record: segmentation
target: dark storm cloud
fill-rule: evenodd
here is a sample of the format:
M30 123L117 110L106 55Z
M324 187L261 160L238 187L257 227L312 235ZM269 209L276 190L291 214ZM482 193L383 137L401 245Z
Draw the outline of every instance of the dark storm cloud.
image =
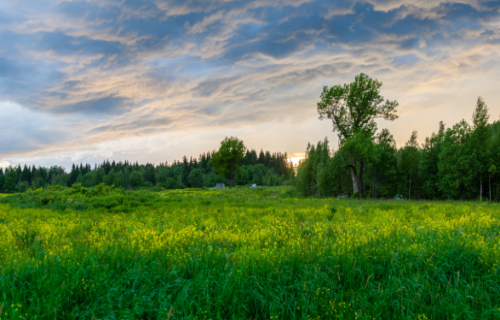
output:
M256 119L269 121L281 118L280 111L309 94L311 86L320 87L316 81L364 71L395 75L437 61L457 60L449 64L474 67L482 64L481 58L469 58L477 53L457 52L455 47L476 48L499 45L500 1L477 2L473 1L431 3L402 0L394 1L308 1L302 0L278 1L174 1L105 0L97 1L36 2L27 9L24 2L0 5L0 99L19 103L29 108L48 111L61 117L73 115L103 123L81 124L88 128L97 127L87 132L105 140L132 132L146 134L159 132L174 125L180 129L187 118L190 127L196 120L199 127L232 123L254 124ZM287 115L300 111L292 107ZM3 149L15 147L11 144Z

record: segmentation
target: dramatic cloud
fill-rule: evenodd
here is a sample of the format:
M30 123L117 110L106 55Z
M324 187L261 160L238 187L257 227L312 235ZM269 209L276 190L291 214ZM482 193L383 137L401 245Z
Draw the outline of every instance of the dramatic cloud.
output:
M67 165L73 161L99 161L106 157L159 162L196 154L203 150L216 148L225 135L240 135L252 147L301 153L308 141L315 141L327 135L334 140L329 123L317 120L315 108L322 86L350 82L356 74L363 72L384 82L383 95L400 102L400 119L393 123L379 123L392 131L400 142L406 141L412 130L418 129L422 138L434 131L440 119L450 124L463 118L469 119L477 95L483 96L496 119L500 109L495 103L500 97L495 87L499 77L500 1L473 1L449 2L393 0L361 1L189 1L88 0L83 1L22 1L0 4L0 109L0 160L16 163L22 161L43 163L57 160ZM144 146L155 148L155 152L144 152ZM198 139L208 136L212 137L201 144Z

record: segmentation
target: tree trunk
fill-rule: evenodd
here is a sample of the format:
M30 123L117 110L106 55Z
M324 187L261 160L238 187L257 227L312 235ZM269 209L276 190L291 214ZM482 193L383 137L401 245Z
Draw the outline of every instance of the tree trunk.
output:
M338 178L338 186L337 197L338 197L341 190L341 183L340 178L341 180L341 176L340 167L338 170L339 173Z
M358 179L356 169L356 161L353 160L352 163L351 171L351 175L353 186L353 193L354 193L358 192L359 194Z
M482 179L480 176L480 202L482 202L482 198L483 188Z
M410 176L409 187L409 196L408 200L411 200L411 178Z
M318 171L316 175L317 189L317 194L318 198L321 197L320 186L319 187L319 182Z
M364 166L363 160L360 160L360 165L359 182L359 199L362 200L363 198L363 164Z
M491 174L489 174L489 198L490 204L492 203L492 199L491 186Z
M373 185L372 190L372 198L375 199L375 169L373 165L372 168L373 180L372 187Z
M233 170L229 180L230 180L230 184L231 188L234 188L235 186L235 177L236 173L235 170Z
M497 203L500 199L499 198L499 190L498 183L497 181L496 188L496 192L497 190L495 200Z

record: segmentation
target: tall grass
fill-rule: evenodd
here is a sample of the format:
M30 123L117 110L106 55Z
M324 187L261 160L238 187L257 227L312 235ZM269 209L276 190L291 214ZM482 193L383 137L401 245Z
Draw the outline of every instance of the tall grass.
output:
M124 212L111 212L105 208L90 206L60 210L26 207L26 200L12 200L0 205L0 291L1 319L326 319L500 319L500 281L499 206L470 203L447 203L379 201L352 201L325 199L297 199L287 197L287 189L266 188L259 190L240 189L219 191L201 190L174 191L140 196L145 199L140 206L131 207Z

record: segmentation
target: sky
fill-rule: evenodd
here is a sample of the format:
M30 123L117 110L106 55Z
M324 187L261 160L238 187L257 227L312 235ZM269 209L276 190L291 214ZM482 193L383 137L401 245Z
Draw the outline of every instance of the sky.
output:
M303 155L308 142L315 143L327 137L333 149L339 144L330 121L319 120L316 105L323 87L351 82L357 74L364 73L383 82L381 93L386 99L399 101L398 118L395 122L378 121L379 129L388 128L401 147L417 129L420 142L437 130L439 120L450 126L462 119L470 121L478 95L483 97L490 110L491 121L500 119L500 1L469 1L451 2L394 0L354 1L275 0L271 1L192 0L166 1L108 0L70 1L30 0L0 1L0 167L12 164L59 165L69 168L72 163L101 163L104 159L160 163L217 149L225 136L237 136L250 149L286 152L291 158Z

